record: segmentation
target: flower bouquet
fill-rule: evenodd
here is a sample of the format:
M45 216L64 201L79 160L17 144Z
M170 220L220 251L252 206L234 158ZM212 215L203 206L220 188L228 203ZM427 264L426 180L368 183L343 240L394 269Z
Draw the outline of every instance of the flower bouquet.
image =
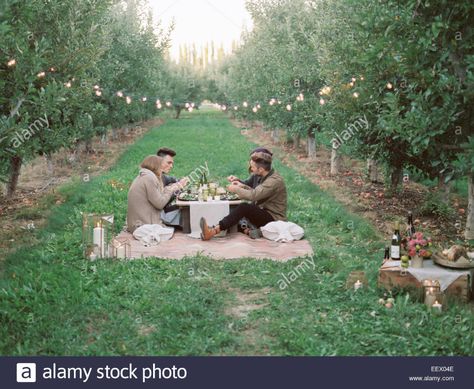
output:
M412 236L407 238L406 245L406 249L410 257L420 256L425 259L430 259L433 253L432 250L432 239L429 237L425 238L422 232L416 232Z

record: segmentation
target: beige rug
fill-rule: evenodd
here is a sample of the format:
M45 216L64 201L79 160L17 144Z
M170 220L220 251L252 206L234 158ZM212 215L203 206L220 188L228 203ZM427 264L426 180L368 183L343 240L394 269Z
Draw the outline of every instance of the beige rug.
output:
M285 261L291 259L313 254L312 248L307 240L296 241L289 243L280 243L271 241L263 238L254 240L241 233L233 233L221 238L216 238L205 242L199 239L191 238L177 230L171 240L162 242L158 245L149 247L144 246L129 233L125 232L120 233L117 237L119 239L128 239L131 245L131 258L140 258L153 257L171 259L181 259L188 256L194 256L198 254L209 256L215 259L228 259L245 258L268 259L279 261Z

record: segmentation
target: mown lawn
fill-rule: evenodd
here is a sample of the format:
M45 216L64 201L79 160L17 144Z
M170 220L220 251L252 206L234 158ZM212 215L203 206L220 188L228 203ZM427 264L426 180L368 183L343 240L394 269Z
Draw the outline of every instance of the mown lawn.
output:
M434 315L407 293L397 294L394 309L387 309L377 302L384 293L376 288L376 275L385 243L368 223L347 211L333 199L303 177L277 162L276 167L285 177L289 191L289 219L304 227L315 252L313 268L309 267L285 289L280 289L282 274L288 275L303 259L282 263L249 259L218 261L199 256L178 261L164 260L153 258L126 262L109 260L86 262L81 255L81 212L115 213L117 231L125 221L127 188L137 172L137 166L144 156L154 153L159 146L169 146L178 151L174 173L179 176L187 174L207 160L213 178L222 178L230 174L245 176L248 153L253 148L221 112L202 111L184 115L180 120L169 119L164 126L153 129L126 151L114 168L96 179L85 182L78 176L74 183L60 189L65 202L53 209L47 228L34 232L43 244L20 248L3 262L0 283L0 354L5 355L370 355L474 355L473 313L469 306L452 303L448 311L439 316ZM344 288L346 278L351 270L366 270L370 287L356 292Z

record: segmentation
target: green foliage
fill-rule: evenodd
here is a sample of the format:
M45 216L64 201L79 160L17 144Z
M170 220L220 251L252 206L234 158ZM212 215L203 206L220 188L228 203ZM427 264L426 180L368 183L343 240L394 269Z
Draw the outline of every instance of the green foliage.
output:
M453 217L454 211L450 204L443 199L442 195L436 192L429 192L426 197L422 203L419 207L417 213L421 216L435 216L446 219Z

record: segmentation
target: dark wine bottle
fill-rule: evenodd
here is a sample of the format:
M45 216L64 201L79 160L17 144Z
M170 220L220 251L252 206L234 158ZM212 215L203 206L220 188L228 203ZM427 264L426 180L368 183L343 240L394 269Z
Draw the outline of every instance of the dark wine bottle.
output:
M384 260L386 260L390 259L390 248L388 247L385 248L384 256Z
M413 221L413 216L411 211L409 211L408 214L407 221L408 219L407 235L410 237L412 237L415 233L416 232Z
M391 246L391 259L394 260L400 260L401 254L401 240L399 223L397 222L396 221L394 229L394 233L392 237Z

